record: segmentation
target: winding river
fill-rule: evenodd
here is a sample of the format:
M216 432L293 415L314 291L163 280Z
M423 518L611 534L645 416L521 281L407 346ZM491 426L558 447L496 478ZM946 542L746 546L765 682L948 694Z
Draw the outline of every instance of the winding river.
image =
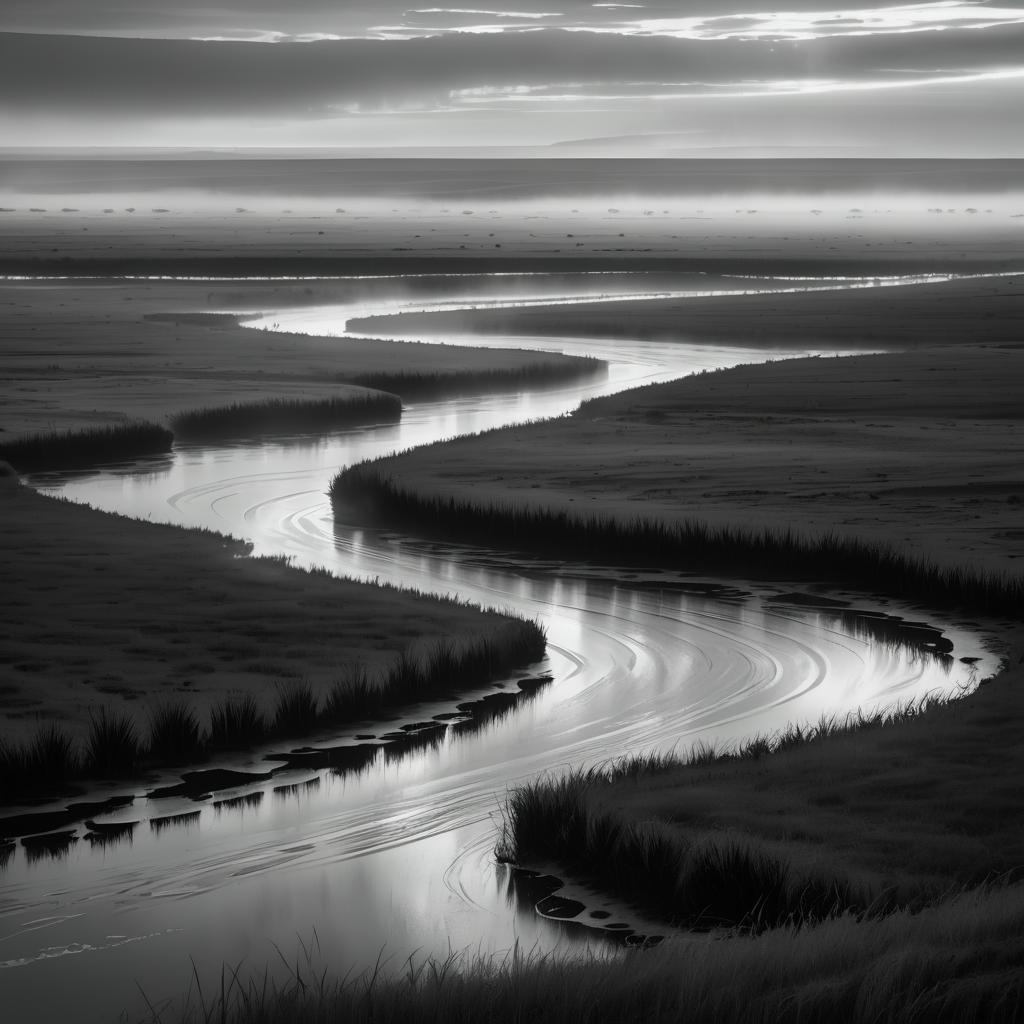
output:
M706 593L684 578L655 572L611 573L598 567L554 564L404 537L370 523L335 522L325 491L339 467L387 452L493 426L565 414L583 399L708 368L801 354L658 342L487 337L459 343L582 352L608 361L608 371L576 385L407 405L401 423L314 437L277 438L254 444L176 447L172 457L80 476L38 478L37 486L105 509L246 536L258 554L285 554L300 565L447 594L536 617L549 631L549 657L530 672L549 671L555 680L508 715L473 730L450 729L435 741L398 756L384 750L360 773L298 772L205 802L146 798L142 790L119 817L141 823L120 842L77 842L64 857L28 856L20 847L0 873L0 991L7 1006L23 1007L29 1019L112 1020L125 1007L131 1020L187 990L194 971L209 991L224 963L283 974L305 943L342 973L457 951L606 949L603 932L544 919L516 894L492 853L505 788L546 771L601 762L624 753L685 748L699 740L726 742L832 713L876 707L967 684L996 667L976 632L930 618L953 644L952 660L898 641L879 618L844 616L776 599L791 586L754 586L736 580ZM438 277L430 300L380 296L333 307L252 314L252 326L337 334L343 347L346 322L355 317L406 310L536 301L538 281L511 277L502 283ZM749 290L753 283L700 278L672 291ZM856 608L919 619L922 613L856 597ZM453 711L441 701L410 710L405 722ZM574 292L559 281L560 297L592 297L595 286L581 275ZM616 282L616 294L651 294L648 281ZM607 920L643 927L618 907ZM777 280L757 288L806 287ZM957 660L966 654L981 658L973 668Z

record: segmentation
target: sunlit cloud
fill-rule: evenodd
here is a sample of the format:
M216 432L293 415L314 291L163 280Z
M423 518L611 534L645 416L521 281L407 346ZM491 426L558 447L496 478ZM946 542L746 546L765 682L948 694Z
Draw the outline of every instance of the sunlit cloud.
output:
M621 20L615 23L571 26L572 30L630 35L646 35L695 40L739 39L756 40L808 40L841 36L933 31L955 28L984 29L1013 24L1024 24L1024 10L1017 8L995 8L954 0L938 0L938 2L887 7L844 10L760 12L740 14Z

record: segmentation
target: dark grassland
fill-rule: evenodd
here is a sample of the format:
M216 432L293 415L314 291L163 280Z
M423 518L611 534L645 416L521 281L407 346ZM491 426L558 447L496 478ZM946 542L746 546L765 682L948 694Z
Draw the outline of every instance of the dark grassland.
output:
M71 731L52 724L38 728L33 736L23 741L0 739L0 803L26 795L52 793L85 780L134 776L144 769L203 762L218 751L243 748L278 738L287 739L345 726L393 712L420 700L455 695L543 658L545 647L544 632L532 622L510 619L484 638L434 643L422 650L407 649L380 672L372 673L359 664L337 679L322 696L307 682L278 683L271 706L264 710L252 695L221 699L210 708L208 727L204 727L195 706L186 699L163 699L149 711L143 743L133 717L127 713L110 713L104 708L90 718L88 734L81 743Z
M131 774L153 765L199 759L226 747L238 747L311 728L332 728L421 699L457 693L542 658L545 637L534 623L476 609L452 600L429 599L395 588L381 588L337 579L324 572L301 572L278 560L239 558L246 545L215 534L133 521L39 495L9 475L0 478L0 502L4 525L0 541L6 576L0 604L7 630L0 640L4 713L0 721L0 790L7 801L25 793L60 792L71 782Z
M56 469L74 469L93 466L97 463L129 459L165 453L171 450L174 434L168 429L156 424L145 422L131 422L87 429L25 435L9 441L0 442L0 459L6 460L18 470L25 473Z

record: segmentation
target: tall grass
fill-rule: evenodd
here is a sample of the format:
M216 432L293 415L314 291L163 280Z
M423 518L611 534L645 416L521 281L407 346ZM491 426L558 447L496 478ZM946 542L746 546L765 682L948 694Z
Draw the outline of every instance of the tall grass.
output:
M203 757L206 747L198 716L194 708L183 700L157 705L150 713L148 751L150 758L166 763L181 763Z
M31 739L21 742L0 740L0 798L7 799L20 792L29 792L61 785L81 774L81 760L72 736L58 725L50 724L39 728Z
M888 545L836 534L805 536L793 530L749 529L733 526L714 526L695 520L669 522L640 516L630 520L518 504L478 501L420 493L399 483L375 460L347 468L333 478L329 494L337 511L347 502L391 523L461 542L495 544L496 537L504 547L550 556L613 564L791 579L832 580L883 591L892 596L938 604L967 606L978 612L1018 616L1024 606L1024 576L981 572L964 567L944 567L904 553Z
M397 395L368 390L365 394L341 395L318 399L275 399L192 410L178 414L172 421L175 435L183 439L198 439L227 436L250 436L270 433L309 432L336 429L344 426L397 421L401 418L402 404Z
M22 473L69 469L92 465L117 459L127 459L169 452L173 441L171 430L142 420L115 425L71 431L39 433L0 443L0 456Z
M593 357L573 357L572 362L554 363L539 361L512 368L500 368L427 373L406 371L368 373L351 378L349 382L360 386L396 393L406 400L419 400L440 398L460 394L474 394L558 385L590 378L607 371L607 362Z
M666 942L654 949L572 957L524 953L517 947L504 957L454 953L444 959L412 958L397 969L380 968L338 981L321 963L322 955L304 949L280 981L264 970L246 978L239 969L224 968L215 991L204 990L198 979L178 1007L161 1008L160 1020L194 1024L263 1024L284 1020L297 1024L344 1021L348 1024L524 1024L609 1024L633 1020L651 1024L833 1024L973 1024L978 1021L1008 1024L1024 1018L1024 887L995 886L963 894L915 914L899 912L883 920L858 922L847 916L813 927L777 929L757 936L736 936L726 941Z
M258 742L268 735L268 724L253 695L245 695L236 699L225 699L217 703L211 710L208 736L211 747L218 748L238 747Z
M127 714L116 715L103 708L98 716L90 716L90 728L87 736L84 766L87 772L94 775L117 776L130 774L137 767L142 751L134 722Z
M311 731L317 723L319 707L319 701L312 688L308 683L279 684L273 716L274 731L281 735L293 735Z
M364 666L355 666L335 682L323 700L308 683L280 685L273 711L266 716L252 696L224 700L211 709L208 730L204 730L195 709L185 701L166 702L150 711L146 743L141 741L129 716L102 712L92 719L82 749L68 732L53 725L42 729L29 742L0 741L0 803L42 790L56 790L84 777L128 775L143 767L205 760L211 750L245 747L279 736L293 736L363 720L433 696L455 694L470 687L482 685L543 657L546 643L543 630L533 621L510 618L500 623L488 636L460 641L438 641L415 650L407 649L380 673L372 676ZM337 761L344 763L348 755L339 747Z

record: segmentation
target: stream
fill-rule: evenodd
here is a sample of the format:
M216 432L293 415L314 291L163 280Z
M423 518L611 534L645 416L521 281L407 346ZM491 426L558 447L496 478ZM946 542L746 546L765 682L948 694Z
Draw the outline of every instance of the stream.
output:
M360 772L296 771L207 800L147 799L144 789L110 819L140 823L107 843L79 841L59 857L17 850L0 869L0 1002L25 1011L23 1019L113 1020L125 1008L131 1021L185 992L196 974L208 992L226 963L279 976L312 945L339 974L375 968L399 971L409 958L467 952L615 950L602 925L619 922L649 932L635 916L595 895L587 909L607 909L613 916L584 925L544 918L512 885L509 870L493 858L505 790L542 773L607 761L622 754L687 748L698 741L726 743L800 722L907 701L969 685L997 667L977 631L927 615L952 645L952 657L941 657L905 639L894 616L919 621L924 613L876 598L849 597L861 617L778 599L795 588L732 579L707 589L678 574L559 564L407 537L376 524L335 522L326 491L338 468L390 452L492 427L567 414L585 398L737 363L810 354L671 342L487 336L444 339L453 343L552 350L598 356L609 369L573 385L407 404L401 423L235 444L177 445L171 456L77 475L36 476L34 486L111 511L227 533L251 540L255 554L287 555L297 566L324 566L334 573L450 595L538 619L548 631L548 658L503 681L510 691L521 676L550 672L554 681L518 703L514 712L470 729L449 728L427 743L396 754L384 748ZM252 327L334 334L343 347L347 320L396 312L538 301L538 281L511 275L500 284L439 277L430 299L381 295L328 308L246 311ZM668 294L750 290L755 283L699 278ZM401 717L409 723L452 712L455 701L430 701ZM559 297L593 298L595 285L581 274L575 292L558 282ZM615 295L653 294L641 277L615 283ZM387 731L371 722L333 738ZM794 289L794 282L767 281L756 288ZM230 767L254 767L242 757Z

